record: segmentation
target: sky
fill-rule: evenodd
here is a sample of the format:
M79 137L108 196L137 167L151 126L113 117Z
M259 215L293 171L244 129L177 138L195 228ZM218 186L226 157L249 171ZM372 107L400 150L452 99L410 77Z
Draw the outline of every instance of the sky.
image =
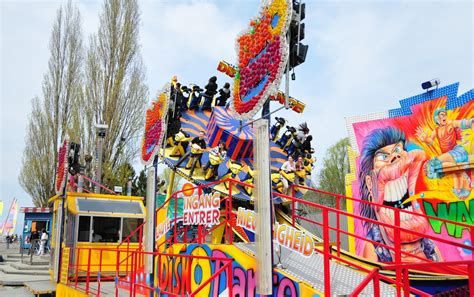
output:
M309 45L306 62L296 68L296 80L290 83L290 95L307 104L303 115L288 110L277 113L296 125L306 120L310 127L317 158L316 171L320 171L326 149L346 135L345 117L383 111L397 107L399 100L421 93L421 82L439 77L442 86L460 81L459 95L474 87L474 6L472 1L318 1L306 0L305 38L302 42ZM220 59L235 64L236 56L234 47L236 35L248 25L250 19L257 14L261 0L198 0L194 1L162 0L158 1L140 1L141 19L140 36L141 52L146 69L146 82L150 90L149 101L174 74L183 84L195 83L203 86L210 76L217 75L219 87L230 79L216 71ZM33 96L42 97L42 79L47 70L49 55L48 44L57 9L66 1L0 1L0 105L0 200L4 201L6 210L14 197L18 197L21 207L33 205L31 199L23 190L18 182L27 123ZM73 1L81 11L84 43L97 30L99 14L102 8L102 1ZM22 224L23 217L20 213L18 225ZM271 110L279 106L274 103Z

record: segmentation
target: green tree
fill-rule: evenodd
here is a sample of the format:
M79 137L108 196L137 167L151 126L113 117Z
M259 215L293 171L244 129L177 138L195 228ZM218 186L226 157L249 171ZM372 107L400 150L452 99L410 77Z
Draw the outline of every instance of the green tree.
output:
M163 186L156 190L159 191L166 192L170 179L171 174L173 170L169 168L165 168L162 173L158 174L159 179L164 181L165 183ZM173 186L173 192L177 192L179 186L184 180L184 178L178 174L175 174Z
M135 177L133 181L132 194L135 196L139 196L144 197L146 196L147 176L145 170L146 169L144 169L140 171L139 175Z
M109 162L106 162L103 167L103 178L102 183L111 190L116 186L121 186L123 190L122 194L126 194L127 184L129 179L132 179L132 184L135 177L135 171L133 167L130 163L125 163L121 165L116 169L113 169Z
M58 9L53 26L49 44L50 54L47 71L43 79L43 101L37 97L32 100L32 111L28 123L19 182L23 188L31 197L35 206L47 206L48 198L54 195L55 171L58 149L67 135L72 140L77 142L79 138L79 118L77 108L82 98L82 68L83 52L80 13L69 1L66 6L62 6Z
M347 148L349 145L349 138L343 138L335 144L329 148L327 152L323 161L323 168L320 173L319 178L319 188L325 191L338 194L345 195L345 177L348 172L349 174L349 162Z
M145 168L139 172L141 173L133 179L133 184L132 191L133 195L144 197L146 196L147 176ZM170 168L165 168L157 177L157 182L156 180L157 186L156 191L159 193L165 193L167 189L170 180L170 176L172 171ZM179 186L184 180L180 175L176 174L175 175L173 186L173 192L177 191Z

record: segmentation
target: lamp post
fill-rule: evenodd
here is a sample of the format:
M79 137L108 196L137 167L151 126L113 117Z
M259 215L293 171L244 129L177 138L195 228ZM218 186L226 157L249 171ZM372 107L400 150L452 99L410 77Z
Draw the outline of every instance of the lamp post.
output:
M95 188L95 193L99 194L100 192L101 177L102 171L102 165L103 145L104 139L106 135L106 132L108 128L108 125L104 124L97 124L95 125L97 132L98 139L97 148L97 165L96 180L97 184Z

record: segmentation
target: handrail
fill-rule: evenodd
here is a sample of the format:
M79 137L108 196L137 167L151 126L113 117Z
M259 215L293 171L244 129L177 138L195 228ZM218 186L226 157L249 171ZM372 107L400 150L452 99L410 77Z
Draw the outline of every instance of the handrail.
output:
M418 213L404 209L395 208L387 205L382 205L366 200L350 197L335 193L331 193L326 191L321 190L300 185L296 184L293 184L292 187L306 190L326 195L353 201L366 204L371 205L382 208L392 209L392 210L396 209L401 212L418 216L433 220L438 220L443 222L457 225L463 227L471 229L473 228L473 225L466 224L464 223L451 220L432 216L421 213Z
M141 224L134 230L123 240L121 241L117 247L118 248L125 242L130 242L132 236L138 232L140 229L140 232L143 228L145 224L145 221L143 221L142 224ZM142 238L139 238L139 243L143 242L142 241Z
M232 265L232 260L227 259L226 264L225 264L217 270L204 282L194 291L188 296L192 297L195 296L203 289L222 273L226 269L228 274L227 280L228 294L227 296L233 296L232 279L230 276L232 275L232 269L231 271Z
M328 211L358 219L364 221L373 223L382 226L391 228L412 234L429 238L438 241L474 251L474 246L470 246L450 241L440 237L430 236L425 233L421 233L413 230L403 228L399 226L389 224L365 217L323 205L301 199L280 194L282 196L289 200L309 205L317 208L324 209ZM395 217L399 217L401 209L396 208L392 208L394 211ZM474 230L474 226L469 226L472 233ZM451 224L456 224L456 222L452 221ZM304 218L300 216L294 215L301 218ZM333 228L332 226L328 228ZM417 215L416 213L413 214Z
M114 195L117 195L117 193L116 193L110 189L97 182L82 174L80 174L78 173L77 175L81 176L86 180L90 182L95 185L96 185L110 193Z
M291 201L292 222L295 226L295 219L301 219L323 227L323 245L322 249L315 247L315 251L324 255L324 293L329 296L331 292L330 267L330 260L341 262L368 273L363 282L354 290L353 295L359 294L373 280L374 286L378 286L380 280L394 284L397 289L397 295L400 296L402 288L405 295L412 293L422 296L430 296L424 292L410 287L408 277L409 269L420 269L430 267L454 267L458 265L467 265L469 271L474 276L474 264L463 262L444 262L438 263L403 250L399 239L402 233L406 233L444 243L474 251L474 247L468 246L464 244L450 241L444 238L419 232L401 226L400 213L406 213L416 216L439 221L467 228L471 231L471 236L474 236L474 226L411 211L377 204L372 202L331 193L295 184L292 188L292 194L299 189L308 190L335 197L336 201L336 209L321 204L295 197L273 192L274 197L279 197L286 201ZM396 274L396 280L381 274L378 269L371 271L340 256L340 234L351 236L394 251L392 258L394 262L380 265L380 269L393 270ZM364 237L341 230L340 225L340 216L350 217L362 221L393 229L396 244L392 246L374 241ZM225 223L227 228L232 228L231 221L235 215L231 206L233 185L240 185L254 189L253 185L229 178L225 180L199 185L191 188L198 189L200 195L204 187L221 183L228 183L228 196L220 200L226 204L221 209L221 215L225 214L225 218L209 230L203 230L202 226L198 226L198 238L191 241L201 243L207 234ZM389 224L340 209L341 199L345 199L393 210L395 224ZM323 214L323 222L318 222L302 216L295 213L295 203L302 204L320 209ZM177 209L179 194L185 190L181 190L174 193L163 204L169 203L171 199L175 199L174 206L174 218L170 221L174 222L174 236L169 237L164 243L177 243L177 222L182 218L178 216ZM329 231L335 231L337 238L337 254L332 255L332 249L329 245ZM417 259L426 263L416 266L407 266L402 254L407 259ZM329 225L329 213L334 213L337 217L336 227ZM186 233L182 243L188 243ZM474 285L474 277L470 277L470 284ZM161 205L157 210L162 209L165 205ZM381 294L376 292L380 287L373 292L377 295ZM229 243L231 242L232 234L230 234ZM187 231L186 225L182 230ZM456 271L460 273L461 269Z
M378 268L374 268L364 279L353 291L349 296L351 297L358 296L366 287L372 280L373 282L374 291L373 292L374 296L380 296L380 290L379 275Z

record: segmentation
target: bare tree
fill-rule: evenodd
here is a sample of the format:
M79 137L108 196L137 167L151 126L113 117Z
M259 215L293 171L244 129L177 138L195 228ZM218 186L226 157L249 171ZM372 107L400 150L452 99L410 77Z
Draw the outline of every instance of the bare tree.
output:
M82 78L81 67L83 55L80 13L69 1L65 7L58 8L55 23L54 21L49 48L51 54L48 65L48 70L43 79L43 90L44 102L37 98L32 100L32 112L30 116L21 170L19 178L20 183L25 190L32 198L35 205L40 206L46 206L48 198L54 193L54 175L58 149L63 139L69 134L72 140L77 140L79 133L78 129L79 125L77 112L72 112L80 103L82 92Z
M105 0L97 33L90 37L90 45L87 55L86 62L85 101L82 114L84 118L83 128L84 134L82 134L85 154L93 155L94 145L96 138L94 124L105 124L109 126L104 142L103 161L112 172L116 170L123 164L132 162L138 151L137 140L139 134L143 128L145 107L148 90L144 83L145 73L139 49L139 30L140 16L137 1L133 0Z
M54 142L51 131L47 129L48 125L48 120L45 112L43 108L43 102L36 96L32 101L32 111L30 115L25 142L26 142L25 148L23 154L22 167L19 178L19 181L24 190L31 196L35 206L46 206L48 198L52 196L54 189L54 164L55 164L53 148Z

